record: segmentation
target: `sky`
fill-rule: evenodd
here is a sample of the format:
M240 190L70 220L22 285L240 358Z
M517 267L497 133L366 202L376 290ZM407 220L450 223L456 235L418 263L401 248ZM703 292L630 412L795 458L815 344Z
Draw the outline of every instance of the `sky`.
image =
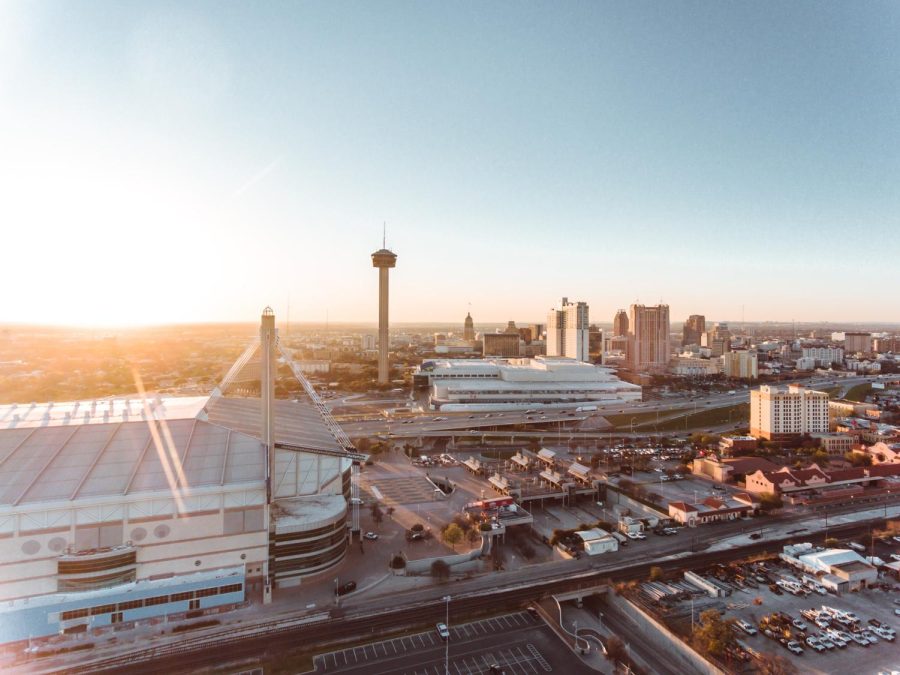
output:
M611 321L617 307L668 302L674 322L697 312L719 320L900 321L900 2L284 2L66 2L1 0L0 22L0 322L91 325L129 325L205 321L254 321L266 304L293 321L377 321L377 276L369 255L381 246L383 223L398 262L390 277L392 321L461 321L468 310L477 321L541 321L562 296L587 301L594 321Z

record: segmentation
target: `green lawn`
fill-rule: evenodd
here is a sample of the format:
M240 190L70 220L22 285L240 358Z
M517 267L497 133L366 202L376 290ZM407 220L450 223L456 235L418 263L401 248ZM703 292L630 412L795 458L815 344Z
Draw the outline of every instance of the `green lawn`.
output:
M662 421L656 426L649 424L642 425L641 431L654 430L662 432L667 431L678 431L702 429L729 423L736 424L746 424L749 414L749 403L740 403L732 406L702 410L695 413L690 413L686 416L681 416Z
M871 390L871 383L862 383L851 388L845 397L845 400L859 402L864 402L868 394Z
M655 423L658 418L661 422L665 419L670 417L674 414L678 414L678 411L662 411L658 414L655 412L643 412L631 414L625 414L603 415L606 420L615 427L629 427L633 418L636 428L639 424L652 422Z

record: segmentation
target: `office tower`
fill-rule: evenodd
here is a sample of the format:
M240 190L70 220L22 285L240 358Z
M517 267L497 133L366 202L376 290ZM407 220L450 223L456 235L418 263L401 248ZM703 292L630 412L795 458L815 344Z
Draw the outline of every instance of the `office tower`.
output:
M547 330L547 348L546 352L548 356L563 356L582 361L589 361L589 331L588 306L586 302L569 303L568 298L563 297L560 309L554 309L549 312Z
M378 344L379 353L378 360L378 384L387 384L389 380L389 362L388 358L389 348L388 312L389 306L389 290L388 286L389 280L389 269L395 267L397 255L384 247L371 255L373 267L379 268L379 321Z
M545 340L546 327L544 324L532 324L531 329L531 340Z
M629 360L633 370L648 370L662 372L667 368L670 355L670 339L669 334L670 326L668 305L648 306L633 304L630 308L630 321Z
M597 325L591 325L589 328L589 354L593 357L601 354L603 350L603 332Z
M690 315L683 327L683 333L682 346L695 345L700 345L701 336L706 330L705 319L705 315Z
M510 320L504 332L507 334L514 334L518 335L519 331L514 321Z
M629 330L629 319L624 309L619 309L616 314L613 321L613 336L623 336L628 334Z
M475 332L474 327L473 320L470 313L467 313L464 323L463 339L470 341L475 340Z
M807 433L824 433L828 431L829 419L829 397L827 393L808 389L798 385L790 385L786 387L763 385L758 389L751 391L750 432L754 437L777 441L787 441Z
M508 358L519 357L521 353L519 331L512 333L507 332L501 333L482 333L483 356L494 356Z

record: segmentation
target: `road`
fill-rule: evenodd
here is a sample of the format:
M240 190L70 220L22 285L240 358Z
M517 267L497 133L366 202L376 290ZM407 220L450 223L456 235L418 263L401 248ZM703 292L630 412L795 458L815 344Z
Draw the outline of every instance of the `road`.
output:
M297 625L299 612L269 617L252 625L215 629L191 637L167 638L169 647L160 642L154 649L135 650L128 655L103 660L103 654L69 655L58 660L56 667L61 670L76 668L82 672L116 671L141 673L190 672L212 664L244 660L279 659L284 652L306 644L322 644L339 639L363 641L406 626L432 623L443 619L446 607L441 597L450 594L450 619L454 624L474 613L516 607L556 592L592 587L601 582L646 578L651 566L657 565L670 572L699 567L763 551L776 551L785 540L800 537L809 541L810 534L779 534L821 526L822 517L806 515L777 520L778 532L766 531L763 540L725 550L690 554L689 549L704 546L741 527L741 523L699 529L695 537L678 536L658 539L666 542L664 551L651 544L642 549L639 545L628 547L628 557L601 561L589 558L535 565L497 574L491 574L394 595L387 607L384 598L347 598L339 616L321 622ZM871 523L877 520L830 526L829 533L833 536L843 533L849 536L868 531ZM55 660L47 658L42 662L47 672L53 672Z
M397 438L424 437L443 437L463 435L481 436L481 431L501 431L506 427L527 425L548 426L559 423L573 425L584 421L594 415L635 415L659 412L661 421L675 413L688 414L705 410L732 406L749 401L749 390L740 389L735 394L719 393L693 399L681 397L627 405L620 403L598 406L599 410L588 413L572 410L537 408L529 415L526 411L435 413L422 414L411 418L389 419L381 417L366 420L342 422L341 426L350 437L389 436ZM841 386L841 395L857 384L878 380L870 376L841 378L813 378L802 383L809 388ZM550 432L515 432L516 437L546 437ZM575 431L578 437L599 438L603 436L603 432ZM646 430L637 435L647 436ZM505 437L511 432L502 432Z

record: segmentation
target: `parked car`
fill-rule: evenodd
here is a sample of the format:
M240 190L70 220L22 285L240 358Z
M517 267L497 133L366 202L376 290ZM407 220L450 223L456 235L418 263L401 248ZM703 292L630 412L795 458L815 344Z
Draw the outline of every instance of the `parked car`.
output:
M448 628L446 624L441 622L436 624L436 630L441 639L445 641L449 639L450 636Z
M337 590L337 595L344 595L349 593L355 590L357 586L356 581L349 581L339 586Z
M806 639L806 644L811 648L818 652L822 652L826 649L816 636L811 636Z
M742 620L737 620L736 624L739 628L749 635L756 635L758 631L753 625L746 621Z
M378 534L375 533L370 531L364 534L364 538L367 540L371 540L373 541L378 539Z
M804 651L801 646L797 642L792 640L787 643L786 648L790 651L796 655L803 655Z

